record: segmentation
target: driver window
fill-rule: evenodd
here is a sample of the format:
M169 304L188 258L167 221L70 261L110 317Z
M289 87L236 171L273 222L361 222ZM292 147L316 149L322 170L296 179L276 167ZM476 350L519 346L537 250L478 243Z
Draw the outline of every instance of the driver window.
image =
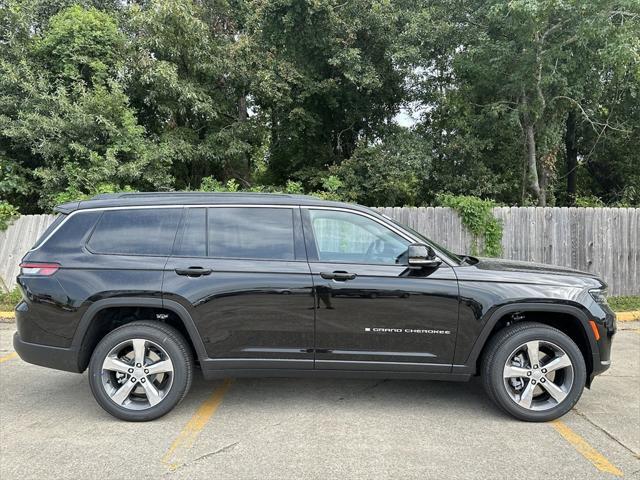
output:
M347 212L327 210L309 210L310 217L320 262L353 263L392 265L398 264L398 259L407 249L409 242L379 223L364 216Z

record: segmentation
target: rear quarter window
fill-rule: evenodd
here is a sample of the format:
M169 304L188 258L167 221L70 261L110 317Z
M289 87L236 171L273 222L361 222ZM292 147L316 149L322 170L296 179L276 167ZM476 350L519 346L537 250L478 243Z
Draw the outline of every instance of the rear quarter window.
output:
M182 208L166 208L162 209L129 209L104 211L87 244L88 249L93 253L131 255L169 256L173 245L177 228L182 212Z
M41 244L33 248L25 255L24 260L35 261L60 261L67 254L81 252L101 213L97 211L78 211L67 216L49 232L48 231L41 241Z
M37 240L35 244L32 246L32 250L40 247L43 243L58 227L68 216L65 214L58 214L54 220L44 231Z

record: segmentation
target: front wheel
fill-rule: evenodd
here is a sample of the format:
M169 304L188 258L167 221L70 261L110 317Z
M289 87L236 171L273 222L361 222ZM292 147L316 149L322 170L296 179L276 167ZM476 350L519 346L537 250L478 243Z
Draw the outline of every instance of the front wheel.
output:
M523 322L506 328L498 332L487 347L482 367L483 382L485 389L494 402L508 413L521 420L539 422L557 419L569 411L577 402L581 396L586 382L586 365L580 349L565 333L543 324L531 322Z
M190 387L193 374L193 360L189 346L179 332L166 324L150 321L138 321L120 327L107 334L100 342L94 351L89 366L89 383L95 399L104 410L116 417L128 421L148 421L161 417L171 410L183 399Z

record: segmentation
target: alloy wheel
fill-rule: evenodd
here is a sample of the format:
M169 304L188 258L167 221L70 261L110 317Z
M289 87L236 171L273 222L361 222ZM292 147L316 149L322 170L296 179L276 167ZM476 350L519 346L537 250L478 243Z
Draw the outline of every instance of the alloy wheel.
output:
M163 348L154 342L146 339L135 338L121 343L112 348L104 360L102 366L102 385L109 398L119 406L131 410L142 410L150 408L161 402L169 392L172 386L174 377L174 367L170 357Z
M551 409L562 403L571 390L574 380L574 371L572 361L564 350L552 342L537 340L533 340L525 343L516 348L507 358L503 371L503 378L505 387L511 399L520 406L529 410L542 411Z

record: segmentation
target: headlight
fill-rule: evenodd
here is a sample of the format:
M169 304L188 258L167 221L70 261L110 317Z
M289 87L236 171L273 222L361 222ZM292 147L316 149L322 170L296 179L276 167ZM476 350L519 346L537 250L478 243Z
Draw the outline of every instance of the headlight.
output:
M589 290L590 295L591 295L595 302L601 305L608 305L607 300L607 291L605 290L599 289Z

